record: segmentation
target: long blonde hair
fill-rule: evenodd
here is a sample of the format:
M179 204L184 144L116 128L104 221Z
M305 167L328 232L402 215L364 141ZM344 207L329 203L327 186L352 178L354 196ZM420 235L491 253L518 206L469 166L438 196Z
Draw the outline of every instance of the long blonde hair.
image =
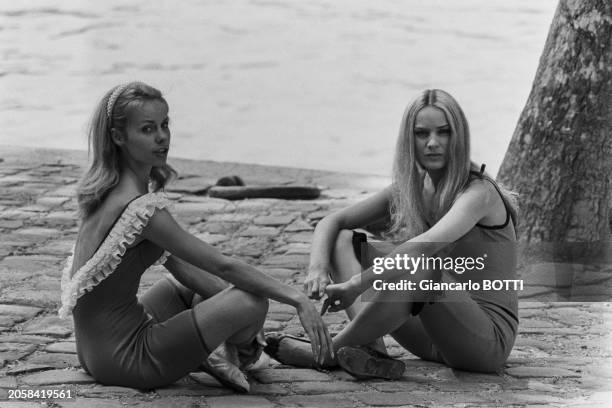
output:
M141 82L133 82L128 84L115 87L107 92L97 105L90 124L89 133L89 154L93 156L92 164L81 180L77 188L77 197L80 218L85 218L95 211L101 204L109 193L119 182L121 167L119 147L111 139L111 129L125 131L129 111L140 106L144 101L157 100L167 103L159 90ZM150 174L151 187L154 192L161 189L178 174L170 165L164 164L163 166L153 167ZM113 100L108 103L112 95Z
M391 233L400 232L408 237L414 237L428 229L428 221L435 223L448 211L459 194L469 183L471 174L478 173L478 166L470 161L470 134L467 120L457 101L447 92L437 89L423 91L406 109L403 116L396 148L392 174ZM433 201L433 207L429 210L434 219L428 220L424 203L423 190L426 174L425 170L420 166L416 157L414 128L417 115L425 106L435 107L443 111L451 130L448 159L444 173L437 186ZM502 190L502 197L510 207L514 220L516 215L514 197Z

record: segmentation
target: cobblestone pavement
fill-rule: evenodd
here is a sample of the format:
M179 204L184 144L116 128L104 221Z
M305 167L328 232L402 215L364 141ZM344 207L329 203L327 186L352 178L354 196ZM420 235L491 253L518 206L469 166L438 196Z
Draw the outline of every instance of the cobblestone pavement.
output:
M282 407L449 406L612 406L612 307L610 303L558 303L521 300L519 337L503 372L494 375L463 372L417 359L386 338L391 354L403 358L408 368L402 381L356 381L342 371L317 371L276 365L251 373L252 394L237 396L203 373L194 373L171 386L146 392L128 388L99 385L81 369L76 356L72 322L57 318L61 268L76 235L74 188L87 159L83 152L26 149L1 147L0 152L0 397L0 407L118 407L122 406L165 407ZM286 283L300 285L307 262L313 226L321 217L379 189L387 180L380 177L354 176L315 171L209 162L171 161L184 176L171 189L171 196L176 202L174 213L190 231L227 253L259 266L269 274ZM320 199L309 201L258 199L233 202L196 195L220 177L238 173L249 185L261 182L280 184L315 184L325 187ZM291 307L273 302L264 328L268 331L302 332ZM13 390L26 391L31 389L70 390L75 400L14 400ZM346 321L341 314L329 314L324 317L333 333ZM143 275L142 289L146 289L162 275L163 267ZM601 284L609 284L610 273L601 273ZM610 266L601 265L602 272L611 272Z

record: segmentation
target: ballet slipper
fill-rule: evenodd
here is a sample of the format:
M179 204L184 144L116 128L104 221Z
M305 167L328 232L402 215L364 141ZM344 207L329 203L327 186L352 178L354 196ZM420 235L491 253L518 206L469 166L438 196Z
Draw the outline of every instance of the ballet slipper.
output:
M234 345L223 343L213 351L202 364L202 369L213 377L224 386L240 393L247 393L251 390L245 374L239 368L240 363L238 357L238 351Z

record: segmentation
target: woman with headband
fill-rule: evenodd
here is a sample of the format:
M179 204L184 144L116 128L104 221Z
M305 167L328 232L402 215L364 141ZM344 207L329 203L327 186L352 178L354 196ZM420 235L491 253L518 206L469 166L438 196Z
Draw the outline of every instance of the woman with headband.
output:
M237 379L235 372L228 375L224 358L244 369L259 358L262 347L258 339L267 311L269 298L295 307L305 330L312 341L312 353L322 362L331 351L331 339L318 313L306 295L273 279L249 265L226 256L182 229L168 210L172 203L162 192L165 185L176 173L166 162L170 144L168 105L158 90L139 81L113 88L103 97L94 114L89 136L93 162L77 188L80 222L76 243L62 276L62 305L59 313L61 317L73 316L78 357L83 368L101 383L147 389L168 385L202 365L223 382L240 391L248 391L249 385L245 378ZM174 276L163 278L138 299L137 294L141 276L148 267L160 263ZM222 358L209 355L224 344Z

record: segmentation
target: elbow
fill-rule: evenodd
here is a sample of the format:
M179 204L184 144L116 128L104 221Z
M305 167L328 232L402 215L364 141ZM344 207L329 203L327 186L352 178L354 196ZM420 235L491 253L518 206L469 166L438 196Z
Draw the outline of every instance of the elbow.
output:
M314 230L321 229L327 229L340 230L342 224L339 216L337 212L336 213L332 213L326 216L319 221L316 226Z

